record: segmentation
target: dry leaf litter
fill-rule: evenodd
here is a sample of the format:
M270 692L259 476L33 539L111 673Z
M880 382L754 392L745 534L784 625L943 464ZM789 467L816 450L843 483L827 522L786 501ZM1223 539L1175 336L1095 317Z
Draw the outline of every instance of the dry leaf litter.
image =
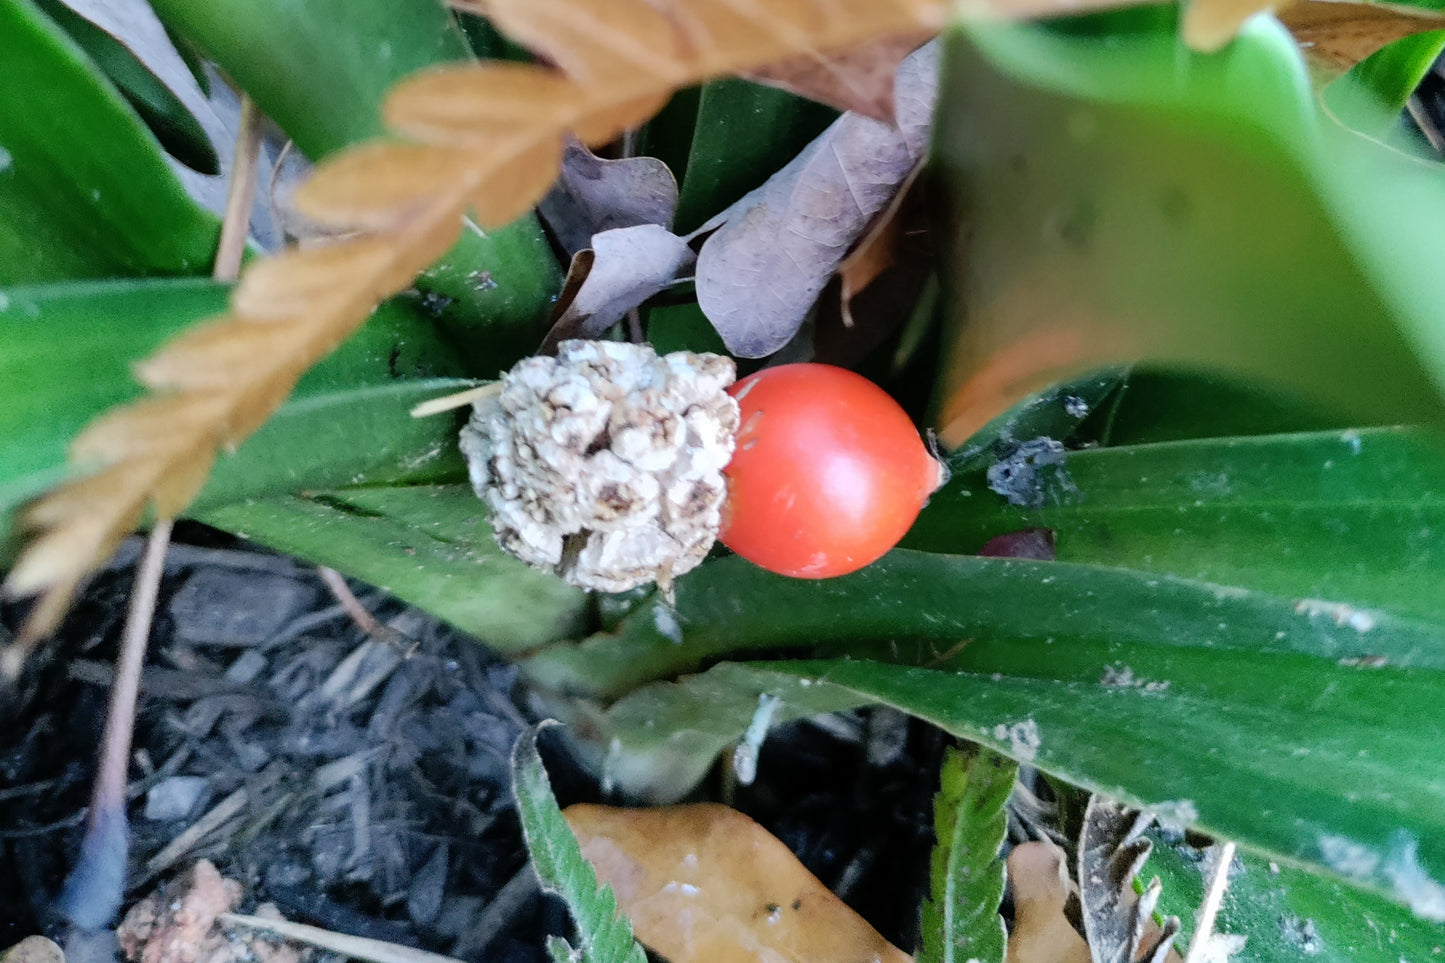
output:
M739 419L737 403L725 392L736 376L732 360L716 355L679 352L659 357L648 345L568 340L559 345L557 356L525 358L503 378L498 394L478 400L460 439L474 489L489 507L499 543L515 557L584 588L616 592L655 581L664 586L703 560L718 535L726 489L722 471L731 457Z

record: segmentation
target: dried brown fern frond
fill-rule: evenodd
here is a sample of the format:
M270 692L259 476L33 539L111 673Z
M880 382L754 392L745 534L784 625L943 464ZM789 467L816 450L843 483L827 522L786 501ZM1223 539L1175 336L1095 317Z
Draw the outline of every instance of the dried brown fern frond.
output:
M944 0L476 0L468 5L557 67L492 62L442 68L402 82L385 104L385 120L410 143L378 142L358 147L322 165L296 197L303 214L354 236L319 248L289 251L251 266L234 292L228 313L177 338L136 368L140 380L154 394L93 421L72 447L73 461L92 472L41 498L24 513L21 525L35 536L4 583L10 596L43 593L21 635L29 641L53 631L81 580L151 510L165 519L181 513L202 487L219 448L233 449L280 406L305 371L355 330L381 300L400 291L453 244L468 213L486 227L504 224L529 210L557 177L564 138L570 133L592 146L606 142L651 117L676 88L788 57L840 48L883 35L941 27L950 4Z

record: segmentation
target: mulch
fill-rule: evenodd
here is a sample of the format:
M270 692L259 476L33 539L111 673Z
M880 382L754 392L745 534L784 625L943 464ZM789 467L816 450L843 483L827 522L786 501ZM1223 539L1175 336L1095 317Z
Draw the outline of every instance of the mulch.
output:
M515 739L533 720L513 669L475 640L372 587L351 583L357 597L385 629L374 637L361 629L310 566L189 526L169 553L142 687L129 786L131 841L127 906L205 857L244 887L242 912L268 901L293 921L480 961L541 961L546 934L567 932L566 910L541 894L527 863L510 795L509 752ZM767 742L755 784L728 790L734 804L774 830L809 867L899 945L912 946L931 836L930 808L939 739L924 727L884 715L851 714L781 727ZM139 543L132 542L95 578L61 632L0 704L0 948L38 932L62 932L53 904L78 852L114 659ZM560 802L604 801L594 779L574 764L560 740L549 737L543 744ZM0 632L17 625L19 611L0 609ZM717 797L721 780L702 792Z

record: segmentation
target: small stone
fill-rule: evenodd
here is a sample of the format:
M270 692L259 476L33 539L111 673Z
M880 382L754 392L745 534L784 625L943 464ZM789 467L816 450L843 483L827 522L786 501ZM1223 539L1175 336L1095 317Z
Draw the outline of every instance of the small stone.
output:
M724 356L678 352L660 357L647 345L568 340L559 344L557 356L525 358L504 377L497 395L478 400L460 441L475 492L488 504L499 545L518 558L584 588L614 592L653 582L664 586L702 561L717 537L727 488L721 470L730 461L739 418L737 405L725 391L736 375L732 362Z
M209 782L206 778L198 776L171 776L154 785L147 793L144 814L145 819L156 821L170 821L183 819L196 809L203 795L208 795Z
M201 645L252 646L264 643L313 602L316 593L312 587L294 579L260 572L207 568L196 571L175 594L169 605L177 639L187 643Z

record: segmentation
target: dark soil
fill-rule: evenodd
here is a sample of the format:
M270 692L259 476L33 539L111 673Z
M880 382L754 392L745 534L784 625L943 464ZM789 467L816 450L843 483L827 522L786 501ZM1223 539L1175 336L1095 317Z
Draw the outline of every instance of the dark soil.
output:
M312 568L195 527L170 551L144 679L131 768L128 905L204 856L246 888L244 911L269 900L292 920L449 954L464 960L541 961L545 934L567 931L565 910L541 896L526 861L509 791L508 751L530 719L512 669L475 641L375 589L353 584L355 593L386 630L372 639L347 614ZM899 945L911 950L926 873L938 740L930 729L887 717L854 714L782 727L766 742L756 784L735 790L731 801L780 835L813 871ZM55 901L77 857L118 638L139 544L132 542L95 580L53 644L33 659L19 687L6 692L0 733L0 948L38 932L61 932ZM543 743L560 802L604 801L594 779L574 765L556 737ZM0 612L0 630L15 628L19 612Z

